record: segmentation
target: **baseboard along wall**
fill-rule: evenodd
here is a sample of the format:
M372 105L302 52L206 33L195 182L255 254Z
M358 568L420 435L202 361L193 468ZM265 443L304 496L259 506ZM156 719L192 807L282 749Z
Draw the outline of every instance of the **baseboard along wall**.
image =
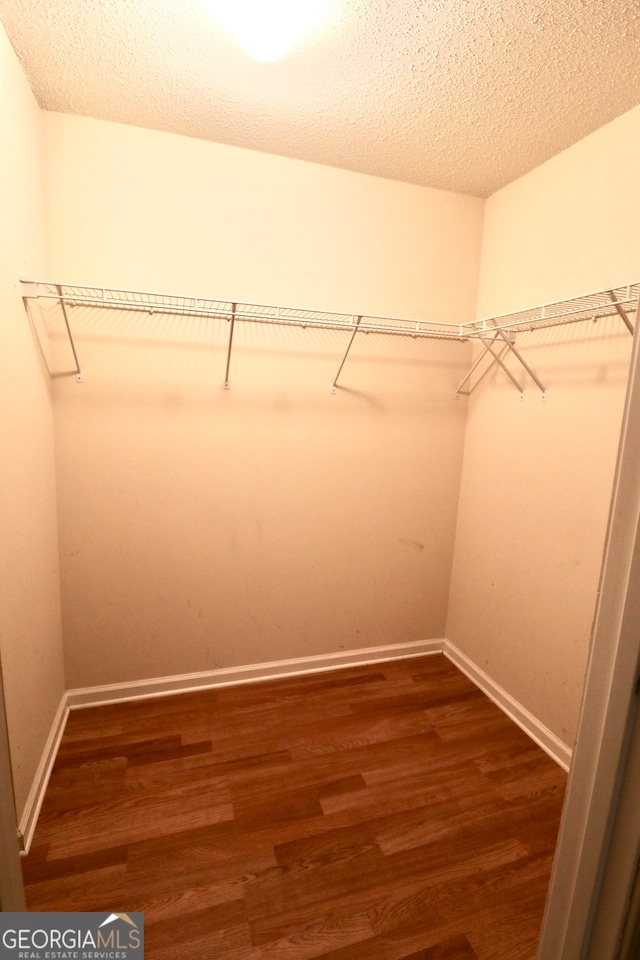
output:
M64 694L54 720L19 826L19 834L24 854L28 853L69 710L147 698L153 698L212 688L295 676L442 653L453 663L565 770L569 769L572 750L496 683L453 644L445 639L433 639L326 654L161 678L69 690Z
M417 657L443 652L445 640L435 639L331 653L243 666L224 668L211 671L94 687L74 689L67 692L69 708L74 709L149 697L156 697L230 685L284 678L393 660Z
M64 731L69 711L68 696L66 692L62 697L56 713L30 790L25 805L18 827L18 836L21 855L26 855L29 850L33 837L49 780Z
M455 665L520 727L539 746L567 772L571 762L572 750L532 714L501 687L453 644L445 639L442 653Z

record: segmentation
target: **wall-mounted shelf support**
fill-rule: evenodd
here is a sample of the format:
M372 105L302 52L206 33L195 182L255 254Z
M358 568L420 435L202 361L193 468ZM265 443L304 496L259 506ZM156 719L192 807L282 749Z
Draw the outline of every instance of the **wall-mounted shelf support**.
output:
M339 377L352 345L359 327L362 320L362 316L358 316L357 318L352 318L355 325L351 336L341 363L331 388L331 393L335 394Z
M546 400L546 389L541 381L522 356L514 344L515 335L513 331L508 335L501 329L496 329L491 340L487 340L482 334L478 334L478 338L483 344L484 350L477 358L466 375L457 387L455 396L457 400L462 389L488 352L494 360L504 371L520 393L520 399L524 401L524 388L509 369L502 359L507 349L514 354L522 366L535 382L542 392L542 400ZM494 348L500 337L506 349L500 354Z
M515 334L508 335L501 329L497 331L509 349L517 358L520 363L537 385L542 393L542 400L546 400L546 388L522 356L515 346Z
M632 336L634 335L634 328L633 324L617 300L616 295L613 290L608 290L612 303L613 303L619 315Z
M67 332L76 367L76 381L81 383L83 378L70 326L66 307L61 288L61 285L57 285L58 292L62 311Z
M62 285L58 284L55 287L60 304L69 342L74 360L76 370L73 372L78 383L83 383L83 377L70 325L65 301L62 290ZM24 301L38 297L38 282L21 281L21 288L22 296Z
M482 335L478 335L480 340L509 378L519 391L521 400L524 400L524 388L515 377L503 361L500 355Z
M478 333L478 339L484 344L484 350L477 358L467 374L457 387L456 394L456 399L458 399L462 387L466 384L477 367L488 353L493 357L493 362L497 362L520 392L520 399L524 400L524 388L511 372L502 359L506 351L501 354L494 348L499 337L506 349L514 354L522 366L535 382L542 392L542 400L546 400L546 389L541 381L525 360L515 346L515 332L511 331L508 335L500 328L495 327L493 337L488 341L483 334Z
M234 302L232 305L230 320L230 326L228 346L225 377L224 385L224 389L228 390L230 388L229 377L230 364L232 347L234 331L236 311L236 305Z
M464 385L468 382L472 375L484 358L489 353L489 349L486 344L483 350L476 359L463 379L458 385L456 389L455 398L457 400ZM497 340L497 332L492 338L493 342Z

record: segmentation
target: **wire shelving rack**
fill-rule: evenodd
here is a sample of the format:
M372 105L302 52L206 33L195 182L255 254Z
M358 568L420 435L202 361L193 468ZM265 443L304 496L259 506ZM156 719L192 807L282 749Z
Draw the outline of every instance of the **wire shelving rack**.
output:
M82 307L143 312L160 316L192 316L227 320L230 324L225 383L229 388L229 371L235 322L246 322L348 331L352 334L332 387L333 393L356 334L365 333L466 342L475 340L483 344L484 349L458 387L456 397L486 354L501 366L523 396L525 390L501 358L507 353L512 352L546 396L545 388L515 346L515 334L615 315L634 334L633 318L637 312L640 295L640 282L612 288L586 295L486 319L458 324L424 319L419 320L323 311L234 301L52 282L21 280L21 289L24 302L35 299L55 300L60 304L76 366L76 378L81 382L82 374L69 320L68 307Z

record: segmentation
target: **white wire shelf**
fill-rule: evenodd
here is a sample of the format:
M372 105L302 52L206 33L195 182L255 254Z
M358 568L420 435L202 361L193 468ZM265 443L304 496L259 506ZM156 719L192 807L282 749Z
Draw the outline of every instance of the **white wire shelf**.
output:
M191 297L81 285L61 284L45 281L22 281L22 295L25 299L42 298L63 301L68 305L136 311L164 315L186 315L230 319L233 314L236 320L307 327L350 330L357 326L359 331L402 336L463 340L475 339L483 334L500 330L532 330L615 315L628 320L637 310L640 293L640 283L625 285L570 299L498 316L457 324L443 322L340 313L206 298Z
M476 337L480 334L501 330L507 331L532 330L589 320L597 320L606 316L619 315L632 333L631 318L637 311L640 292L640 282L605 290L572 299L556 302L525 310L489 318L484 320L468 322L461 325L463 337Z
M189 297L127 290L55 283L42 281L22 281L22 296L27 299L42 298L63 301L67 305L147 312L151 314L208 317L228 320L234 315L235 320L282 325L344 330L353 330L356 326L360 332L461 340L461 326L457 324L350 314L204 298Z
M235 321L350 331L351 337L331 389L335 394L337 382L356 334L368 333L454 341L479 340L485 349L457 388L456 397L482 359L487 355L500 365L524 397L524 388L502 360L505 349L513 355L542 391L543 400L546 395L545 387L516 348L513 334L617 315L632 335L635 331L631 316L636 316L640 295L640 283L625 285L574 298L487 319L456 324L444 322L349 314L203 298L190 297L99 287L21 280L24 301L35 299L52 299L60 304L76 366L76 379L83 380L67 311L67 306L137 311L151 314L207 317L228 320L230 326L224 387L229 388L229 373Z

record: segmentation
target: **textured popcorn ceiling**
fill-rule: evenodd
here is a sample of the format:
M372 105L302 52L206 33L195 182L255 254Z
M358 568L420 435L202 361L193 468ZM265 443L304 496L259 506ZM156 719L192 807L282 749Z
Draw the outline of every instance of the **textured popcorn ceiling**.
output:
M0 15L41 107L163 130L485 197L640 102L640 0L334 0L329 22L319 33L301 42L280 62L265 65L249 59L215 20L205 0L0 0Z

